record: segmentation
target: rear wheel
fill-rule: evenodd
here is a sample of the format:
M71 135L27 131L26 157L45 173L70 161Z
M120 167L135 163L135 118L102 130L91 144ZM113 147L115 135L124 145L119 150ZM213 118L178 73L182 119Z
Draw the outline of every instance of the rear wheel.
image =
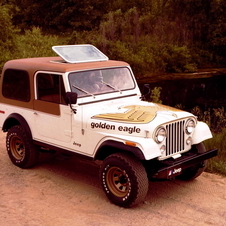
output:
M12 162L17 166L21 168L28 168L36 164L38 159L38 152L37 148L33 145L32 141L28 139L28 136L20 125L16 125L9 129L6 138L6 146L8 154Z
M100 176L102 185L107 197L108 197L111 202L119 206L126 207L131 207L143 201L148 191L148 180L146 172L142 164L137 160L131 156L123 153L116 153L106 158L103 163L100 170Z
M182 174L177 177L178 179L183 180L192 180L194 179L203 173L205 168L206 161L204 161L194 166L188 168L184 170L183 170ZM199 144L194 145L193 144L192 149L194 149L196 153L204 153L206 151L205 147L203 143L199 143Z

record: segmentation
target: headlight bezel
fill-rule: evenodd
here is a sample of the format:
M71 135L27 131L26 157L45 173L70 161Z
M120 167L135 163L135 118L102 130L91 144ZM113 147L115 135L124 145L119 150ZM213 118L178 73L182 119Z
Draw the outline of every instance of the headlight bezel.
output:
M154 138L156 143L159 144L163 143L167 136L167 132L165 128L162 126L160 128L159 126L156 130Z
M185 126L185 132L187 135L191 135L194 131L196 126L196 122L195 119L191 118L190 118L186 121Z

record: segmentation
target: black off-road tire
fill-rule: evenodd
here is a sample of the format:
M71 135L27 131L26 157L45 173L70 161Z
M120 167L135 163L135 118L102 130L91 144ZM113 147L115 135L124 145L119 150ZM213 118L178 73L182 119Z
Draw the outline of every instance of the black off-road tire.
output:
M33 166L37 163L39 154L38 149L34 146L32 142L28 137L28 136L20 125L17 125L10 128L7 133L6 140L6 147L9 157L11 160L13 164L21 168L28 168Z
M207 160L196 165L183 170L181 175L180 175L177 177L178 179L186 181L193 180L199 176L204 172L205 168L205 167ZM206 151L205 147L203 143L199 143L199 144L194 145L193 144L192 149L194 149L196 153L204 153Z
M134 157L124 153L117 153L111 155L104 160L102 165L100 169L100 177L104 192L110 201L115 204L119 206L128 208L136 205L143 201L147 194L149 182L148 181L147 174L141 162L134 158Z

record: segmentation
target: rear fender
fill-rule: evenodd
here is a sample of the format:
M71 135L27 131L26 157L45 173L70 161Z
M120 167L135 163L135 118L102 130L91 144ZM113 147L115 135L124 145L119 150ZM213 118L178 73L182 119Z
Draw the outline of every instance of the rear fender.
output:
M9 115L6 119L3 125L2 129L5 133L6 132L12 127L16 125L21 125L24 130L26 133L30 141L31 139L32 141L32 134L29 126L27 122L24 118L24 117L17 113L13 113Z

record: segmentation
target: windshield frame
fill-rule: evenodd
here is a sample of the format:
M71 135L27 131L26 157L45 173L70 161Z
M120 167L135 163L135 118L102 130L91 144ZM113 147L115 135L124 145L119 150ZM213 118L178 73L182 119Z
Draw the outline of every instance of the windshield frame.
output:
M103 68L86 70L70 72L68 75L68 79L69 85L71 92L75 92L78 94L78 98L82 98L87 97L106 94L118 92L121 94L122 92L135 89L136 85L136 83L132 72L130 68L131 67L124 66L120 67L117 67ZM79 85L79 80L86 83L86 81L87 77L91 75L93 73L101 73L102 77L102 85L105 85L105 90L97 91L99 92L94 92L90 90L84 86L81 85L81 82ZM116 75L117 70L123 74L118 75L117 73ZM123 81L123 79L128 79L127 81ZM107 72L113 73L108 75ZM76 74L77 75L77 79L75 79ZM120 78L119 76L125 76ZM110 82L109 82L111 79L112 81ZM71 77L74 76L74 78ZM114 80L116 81L112 82Z

